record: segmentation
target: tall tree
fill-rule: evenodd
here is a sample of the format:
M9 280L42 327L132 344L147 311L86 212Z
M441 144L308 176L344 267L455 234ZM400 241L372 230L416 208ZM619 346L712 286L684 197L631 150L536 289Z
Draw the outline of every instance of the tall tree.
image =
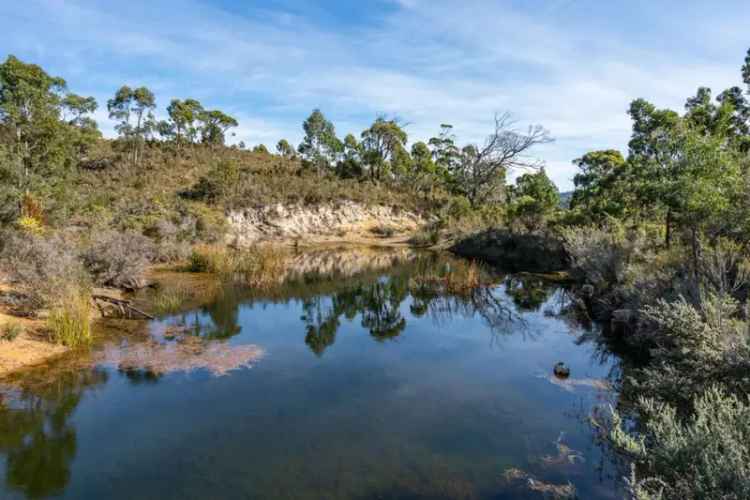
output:
M522 174L516 181L516 185L510 189L511 204L509 212L511 216L521 221L529 231L539 228L547 217L559 206L560 200L558 189L546 174L543 167L539 172Z
M463 148L459 160L451 170L452 181L457 192L467 198L473 207L492 201L500 201L503 195L505 176L507 172L516 169L538 169L542 164L529 156L530 150L539 145L553 141L547 131L540 125L530 126L526 132L520 132L514 128L514 122L509 112L495 117L495 130L486 140L483 146L469 145Z
M596 220L607 216L622 217L627 213L628 206L633 200L628 194L627 163L620 152L616 150L591 151L572 162L581 170L574 178L575 189L570 203L571 209L579 209L585 212L587 216Z
M343 142L343 156L336 166L336 172L339 177L344 178L357 178L361 177L363 173L362 160L362 150L361 145L352 133L346 135Z
M139 163L146 137L153 132L156 124L152 113L156 106L154 94L148 88L143 86L133 89L126 85L118 90L113 98L109 100L107 105L110 119L121 120L116 129L130 145L132 163ZM135 123L130 123L132 118Z
M50 76L40 66L25 63L11 55L0 66L0 122L12 145L13 153L20 163L22 174L19 180L28 178L31 172L45 170L49 171L64 165L69 157L65 147L64 136L61 132L60 107L66 84L62 78Z
M394 159L398 158L403 160L405 151L405 145L407 141L407 135L396 119L387 120L383 117L378 117L372 125L361 134L362 142L363 159L372 180L381 180L388 173L392 171Z
M298 150L305 162L310 165L320 174L327 170L330 170L335 163L338 155L343 149L343 145L336 135L334 126L323 114L320 110L315 109L311 114L303 123L303 128L305 132L305 136L302 142L299 146Z
M276 150L278 154L285 158L290 159L294 158L295 154L295 150L291 145L286 139L281 139L276 146Z
M175 139L178 145L187 142L191 143L195 142L197 131L195 124L199 119L204 110L200 102L194 99L185 99L184 101L174 98L166 109L173 127Z
M202 142L213 146L220 145L224 145L227 131L231 128L237 127L238 123L236 119L218 110L212 110L208 111L202 111L199 115L198 119L201 123L201 138Z
M94 142L101 137L96 121L88 115L94 113L99 106L94 97L84 97L69 92L63 99L61 103L65 114L70 116L70 120L66 123L72 127L73 142L76 149L79 154L85 154Z
M428 144L432 153L434 164L447 171L451 171L456 165L460 157L460 152L455 143L456 138L452 131L453 126L449 124L441 124L441 130L438 136L429 139Z

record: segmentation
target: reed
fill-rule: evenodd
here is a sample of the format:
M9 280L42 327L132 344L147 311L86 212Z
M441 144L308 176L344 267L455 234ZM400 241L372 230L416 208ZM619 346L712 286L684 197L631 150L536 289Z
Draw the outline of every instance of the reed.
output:
M90 344L92 340L91 322L91 306L89 294L81 290L76 290L66 293L56 306L51 310L48 321L48 325L53 341L69 347L75 347Z

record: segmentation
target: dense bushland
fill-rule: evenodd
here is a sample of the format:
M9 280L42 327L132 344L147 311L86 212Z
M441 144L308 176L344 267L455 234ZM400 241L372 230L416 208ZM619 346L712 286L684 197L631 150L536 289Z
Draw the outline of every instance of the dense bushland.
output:
M589 152L575 162L580 169L569 210L560 219L558 228L570 258L571 272L588 302L584 307L598 319L613 319L637 361L627 366L622 382L622 404L607 417L594 418L612 447L633 462L633 472L628 481L629 494L636 499L747 498L750 475L746 466L750 453L747 423L750 363L750 311L747 306L750 287L750 101L745 97L750 90L750 50L742 72L747 91L738 86L722 91L713 102L710 89L702 88L686 102L684 114L657 107L640 98L630 105L633 131L627 156L613 150Z

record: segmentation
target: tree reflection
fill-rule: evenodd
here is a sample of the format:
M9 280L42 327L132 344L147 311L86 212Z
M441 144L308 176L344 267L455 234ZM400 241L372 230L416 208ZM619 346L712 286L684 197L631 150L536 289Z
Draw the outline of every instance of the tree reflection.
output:
M538 311L543 304L551 297L555 290L555 286L544 280L534 276L512 275L506 278L505 283L506 292L518 309L524 311Z
M378 281L366 288L363 297L362 326L367 329L374 338L380 341L396 337L405 329L406 321L401 314L400 305L408 294L408 288L403 279L392 279L385 282Z
M76 431L69 421L86 390L107 381L107 373L99 368L57 374L54 381L22 391L12 407L0 406L0 451L6 455L6 484L8 488L21 492L30 498L38 498L61 494L70 480L70 465L76 453Z
M402 312L402 305L410 298L409 311L413 317L419 318L428 315L438 322L449 321L456 316L467 317L480 316L493 333L518 332L518 325L523 326L523 322L514 305L502 288L493 286L481 286L463 289L461 293L451 292L429 281L413 279L413 271L424 273L426 268L451 269L443 261L430 259L427 266L422 262L410 268L408 272L378 278L367 284L361 284L327 296L317 296L303 301L304 312L302 319L305 324L305 342L316 355L322 356L326 349L335 343L342 316L352 320L358 313L361 317L361 326L366 329L375 340L380 341L397 338L406 328L407 319Z

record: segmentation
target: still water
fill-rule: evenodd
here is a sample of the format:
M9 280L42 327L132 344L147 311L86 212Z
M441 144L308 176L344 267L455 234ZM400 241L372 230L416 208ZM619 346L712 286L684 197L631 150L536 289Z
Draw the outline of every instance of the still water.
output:
M234 371L174 367L157 374L101 362L83 363L50 376L28 377L46 381L7 390L0 411L0 498L171 499L252 498L350 499L407 498L554 498L546 487L574 485L579 499L617 498L620 472L598 444L586 419L591 407L615 400L606 383L617 375L618 361L590 339L597 337L560 314L565 305L565 291L532 277L493 275L485 285L469 290L448 290L438 278L466 265L442 255L425 254L367 257L365 263L328 253L321 269L309 264L280 288L265 292L226 289L196 309L163 316L148 326L159 344L171 342L163 333L174 328L226 350L251 346L261 354ZM561 360L571 368L571 378L561 382L552 376L552 367Z

